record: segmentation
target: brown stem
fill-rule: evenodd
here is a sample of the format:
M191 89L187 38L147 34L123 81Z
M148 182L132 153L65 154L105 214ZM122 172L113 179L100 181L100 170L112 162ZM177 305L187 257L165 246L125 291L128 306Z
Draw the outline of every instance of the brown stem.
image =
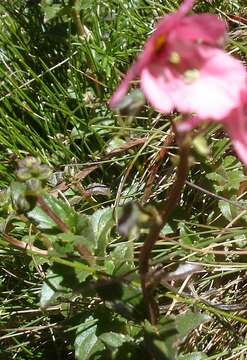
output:
M162 163L169 150L169 146L171 146L174 141L175 137L175 133L168 133L170 134L166 135L163 141L163 145L159 151L157 156L154 162L150 167L150 171L145 187L143 198L142 200L144 203L150 198L154 181L156 175L159 170Z
M160 212L161 222L154 221L150 229L150 231L142 247L140 252L139 265L139 270L141 278L141 282L143 294L144 302L146 306L148 316L151 324L156 325L158 316L158 308L154 300L153 295L153 290L148 285L147 281L147 277L149 270L149 260L153 248L155 243L158 239L161 230L164 226L169 216L179 201L183 187L185 183L187 177L188 169L188 165L189 145L187 137L181 141L177 135L177 140L179 144L179 149L180 159L177 170L176 179L174 183L166 201L164 202Z
M19 249L26 250L28 250L38 255L43 256L48 256L48 252L49 251L40 249L30 244L18 240L7 234L4 234L2 235L4 239L5 240L10 244L14 246Z

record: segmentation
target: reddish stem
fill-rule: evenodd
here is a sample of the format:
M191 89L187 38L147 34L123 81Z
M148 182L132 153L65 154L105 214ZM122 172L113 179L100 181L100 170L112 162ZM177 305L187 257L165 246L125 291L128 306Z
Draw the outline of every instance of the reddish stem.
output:
M7 234L4 234L2 235L4 239L5 240L10 244L14 246L19 249L32 251L34 253L41 256L48 256L48 252L49 251L40 249L31 244L26 243L22 241L20 241Z
M176 206L180 199L181 193L187 177L188 169L188 163L189 147L187 139L182 140L184 141L179 142L179 147L180 159L179 164L177 170L176 179L169 194L167 200L163 204L160 211L161 222L153 222L148 235L141 249L139 261L139 270L141 278L141 282L144 300L146 307L149 319L152 325L156 325L158 318L158 308L153 297L153 291L148 284L147 277L149 270L149 261L154 244L158 240L160 232L164 226L169 216L173 210Z

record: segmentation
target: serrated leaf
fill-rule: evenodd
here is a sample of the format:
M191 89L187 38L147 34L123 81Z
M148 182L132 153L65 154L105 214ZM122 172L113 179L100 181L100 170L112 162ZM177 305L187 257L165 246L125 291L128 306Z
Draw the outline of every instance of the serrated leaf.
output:
M237 190L238 190L240 186L240 184L244 179L245 181L245 177L242 171L236 170L232 171L228 171L227 173L228 177L228 181L227 181L229 189L228 187L228 190L232 189Z
M223 164L224 168L226 168L234 165L234 164L242 167L241 163L238 161L236 157L229 155L231 156L226 156L223 160Z
M103 344L98 338L96 335L97 325L98 320L93 318L91 315L90 317L86 319L84 323L80 324L80 325L77 329L76 336L74 344L75 348L75 358L78 360L88 360L95 353L101 351L105 348Z

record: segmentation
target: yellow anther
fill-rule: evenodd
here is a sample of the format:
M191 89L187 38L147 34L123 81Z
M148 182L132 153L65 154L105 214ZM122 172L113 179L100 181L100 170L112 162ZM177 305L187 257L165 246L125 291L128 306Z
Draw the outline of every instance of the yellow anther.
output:
M172 64L176 65L180 63L181 59L180 55L176 52L175 51L171 53L169 58L169 62Z
M191 69L184 72L184 79L185 83L190 84L194 82L199 78L200 74L199 70L195 69Z
M158 51L162 48L166 41L164 36L162 35L160 35L155 41L155 50Z

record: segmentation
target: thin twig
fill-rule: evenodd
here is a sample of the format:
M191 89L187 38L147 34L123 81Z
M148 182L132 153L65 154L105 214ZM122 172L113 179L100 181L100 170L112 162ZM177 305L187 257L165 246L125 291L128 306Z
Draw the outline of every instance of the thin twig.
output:
M231 200L224 197L211 192L211 191L205 189L200 186L190 182L186 180L186 184L191 187L208 195L209 196L218 200L221 200L228 203L233 206L242 210L247 210L247 207L236 202Z
M146 202L149 198L152 192L152 189L155 177L160 168L161 164L163 161L168 152L169 148L172 144L174 141L175 135L172 133L170 133L164 137L162 146L158 153L154 162L150 167L150 172L146 184L143 197L143 202Z
M29 244L22 241L20 241L5 233L6 234L2 234L3 238L10 244L14 246L19 249L31 251L31 252L41 256L48 256L48 252L47 250L43 250L34 246L34 245Z
M141 282L144 300L150 322L154 325L157 324L158 312L158 308L153 298L153 290L147 284L147 277L149 270L149 259L153 248L156 241L158 240L161 229L163 228L169 216L179 201L183 187L185 183L188 171L188 163L189 147L187 139L185 139L179 144L180 154L180 159L177 171L176 179L174 183L166 201L164 201L163 206L160 212L161 222L153 221L153 224L151 226L150 231L142 247L140 252L139 265L139 270L141 278Z

